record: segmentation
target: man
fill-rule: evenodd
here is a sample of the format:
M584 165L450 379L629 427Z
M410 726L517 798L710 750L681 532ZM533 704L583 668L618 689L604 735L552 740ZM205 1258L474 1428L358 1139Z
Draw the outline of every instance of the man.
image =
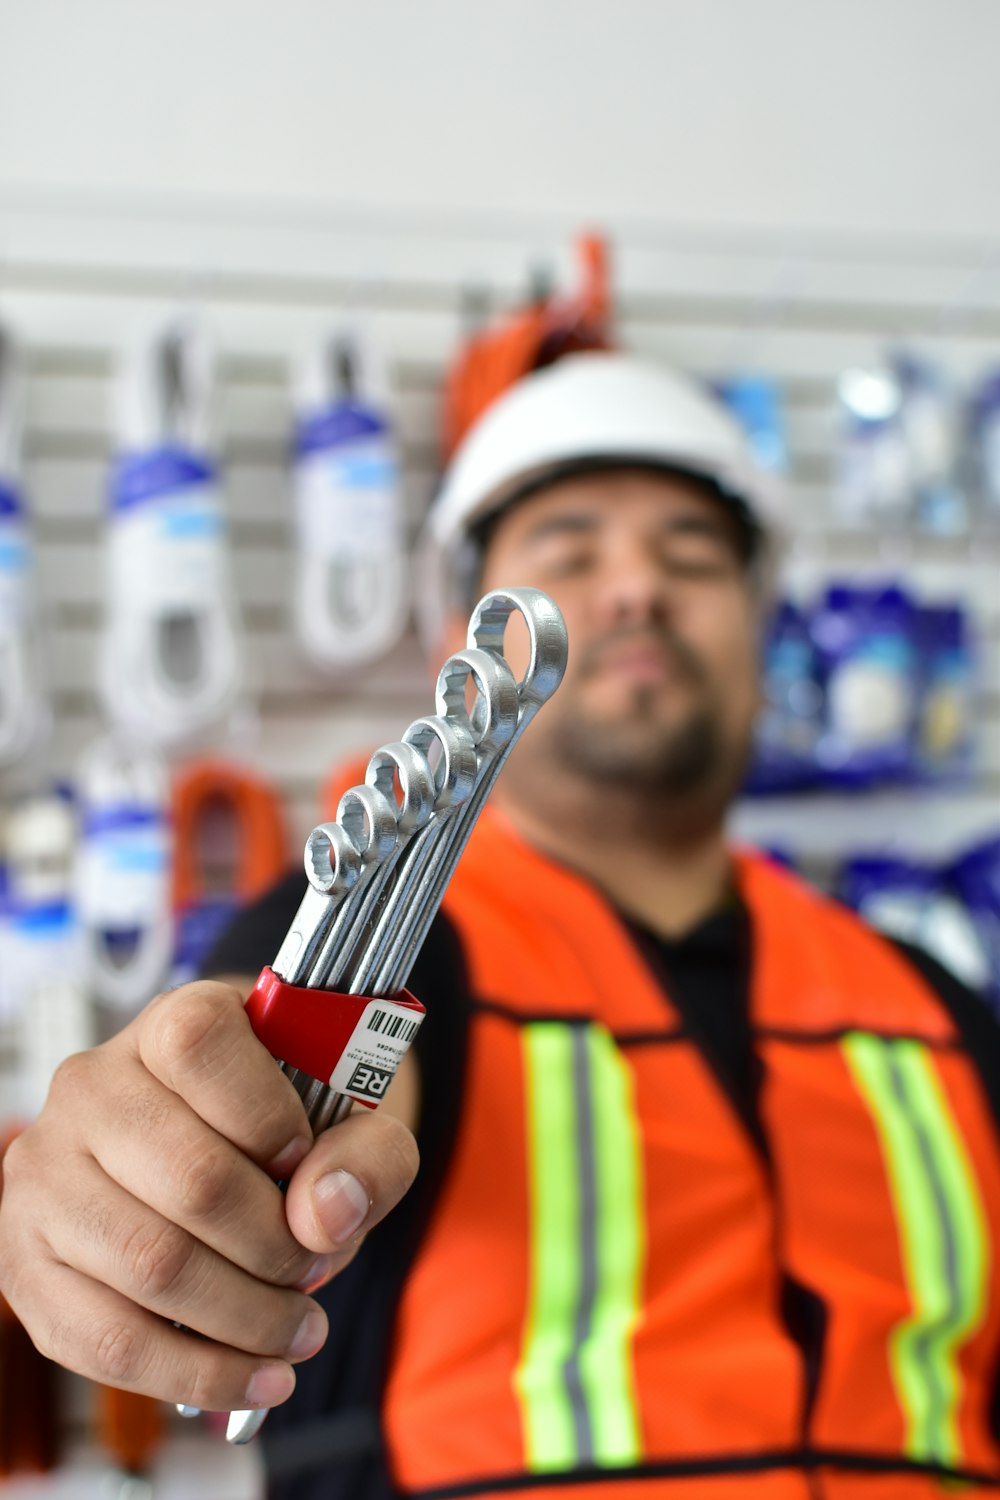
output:
M515 752L471 841L410 986L429 1006L417 1053L377 1117L347 1120L308 1149L296 1100L248 1031L237 994L276 949L302 889L296 876L240 921L215 953L214 971L239 975L237 988L200 984L160 998L119 1039L60 1070L46 1110L12 1156L0 1221L5 1292L46 1352L98 1378L205 1406L282 1403L297 1362L324 1342L325 1314L296 1289L324 1283L331 1336L264 1429L275 1468L296 1496L493 1496L689 1500L921 1497L1000 1481L995 1399L1000 1348L1000 1103L993 1022L939 967L880 938L764 861L726 848L723 820L745 768L756 701L755 660L770 548L765 489L724 416L687 383L620 355L577 355L524 381L486 413L456 457L430 521L428 574L463 574L465 594L432 627L441 650L457 643L471 597L496 584L537 584L562 607L572 648L566 678ZM357 1241L401 1195L414 1169L409 1137L391 1110L418 1129L424 1165L416 1189L348 1266ZM286 1204L268 1179L292 1174Z

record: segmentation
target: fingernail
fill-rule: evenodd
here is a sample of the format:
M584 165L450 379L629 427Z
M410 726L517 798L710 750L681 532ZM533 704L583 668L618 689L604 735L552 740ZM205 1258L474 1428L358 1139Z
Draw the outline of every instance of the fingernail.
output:
M318 1351L326 1339L328 1328L328 1320L320 1308L311 1308L304 1317L289 1348L289 1357L293 1359L303 1359Z
M280 1152L270 1162L267 1169L270 1175L280 1180L291 1175L310 1150L312 1143L309 1139L303 1136L297 1136Z
M322 1286L329 1278L339 1258L335 1255L329 1254L316 1257L302 1277L295 1285L295 1289L305 1292L309 1292Z
M359 1230L367 1217L371 1206L367 1191L355 1177L339 1169L319 1178L314 1187L316 1211L324 1229L334 1244L343 1245Z
M295 1375L287 1364L271 1364L260 1368L254 1373L249 1382L246 1393L247 1405L251 1407L270 1407L280 1404L290 1396L295 1385Z

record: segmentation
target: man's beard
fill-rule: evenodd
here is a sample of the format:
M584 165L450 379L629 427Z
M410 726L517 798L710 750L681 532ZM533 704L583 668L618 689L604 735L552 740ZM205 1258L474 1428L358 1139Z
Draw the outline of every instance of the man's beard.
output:
M643 688L636 691L633 714L627 722L610 724L575 715L563 718L554 729L553 746L566 765L585 777L598 782L631 785L646 792L667 796L690 794L729 782L738 778L724 774L729 759L716 719L706 706L698 707L679 723L657 723L654 689Z
M567 701L552 727L552 747L566 766L587 779L606 785L632 786L656 799L661 805L679 799L723 808L740 784L750 746L729 744L706 671L688 645L662 626L652 633L665 651L680 682L692 691L692 702L686 714L663 717L661 688L652 684L635 684L629 711L609 721ZM605 648L640 632L625 630L596 644L585 654L575 675L584 683ZM647 627L640 633L647 638L652 634Z

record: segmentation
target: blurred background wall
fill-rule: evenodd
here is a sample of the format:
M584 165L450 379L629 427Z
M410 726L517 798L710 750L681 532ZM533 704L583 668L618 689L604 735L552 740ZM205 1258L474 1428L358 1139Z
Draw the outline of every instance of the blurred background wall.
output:
M297 837L313 818L317 777L345 748L389 732L421 697L405 652L361 682L330 690L291 651L287 628L289 375L297 356L343 310L363 306L393 366L411 525L421 517L439 471L435 424L441 375L460 335L463 288L482 291L495 312L521 297L534 267L569 277L573 231L595 225L611 239L620 340L708 377L749 366L776 377L787 406L794 500L804 539L796 562L893 569L892 549L838 527L830 505L835 379L844 366L873 360L890 339L917 339L967 380L997 355L1000 333L1000 200L993 189L992 62L1000 36L1000 13L985 0L802 7L789 0L597 4L395 5L220 0L169 5L33 0L0 11L0 306L30 349L26 477L38 528L42 591L51 629L56 721L51 768L64 773L97 724L89 682L102 588L100 550L114 357L132 331L178 301L198 304L217 331L223 358L222 442L239 589L262 696L261 767L283 784ZM964 541L916 539L907 560L939 593L980 575ZM917 833L927 841L960 839L983 819L981 802L964 797L936 805ZM829 835L820 806L811 823L813 841L849 836L838 814ZM1000 725L989 724L986 762L1000 764ZM762 831L785 837L785 812L774 807Z

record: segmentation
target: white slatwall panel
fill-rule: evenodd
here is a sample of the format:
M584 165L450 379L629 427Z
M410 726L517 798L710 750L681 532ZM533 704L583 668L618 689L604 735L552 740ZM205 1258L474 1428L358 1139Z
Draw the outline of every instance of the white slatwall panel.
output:
M411 533L425 512L437 475L436 426L440 378L463 328L463 288L478 287L498 309L521 295L530 267L541 263L572 276L571 226L549 222L438 222L300 214L279 221L258 213L212 217L163 206L141 214L111 207L32 205L1 201L0 313L17 327L30 349L26 478L35 513L56 714L52 769L64 775L100 721L92 682L102 598L101 535L114 353L135 330L183 299L205 308L222 348L221 435L236 573L260 704L259 727L241 748L282 788L296 840L315 819L319 781L339 756L394 735L431 701L414 639L360 680L330 683L303 661L291 635L288 606L291 571L288 479L289 369L333 318L363 308L392 359ZM982 534L958 541L886 538L838 529L830 504L835 376L845 364L873 359L891 338L916 337L964 381L1000 359L1000 261L987 246L952 249L834 239L794 242L744 235L728 239L612 226L622 341L705 376L742 366L768 371L782 383L792 452L792 492L800 537L790 562L790 582L806 592L832 573L903 574L918 592L935 597L960 596L976 609L984 642L981 757L972 789L924 796L915 821L913 793L777 801L740 810L736 827L748 836L777 839L822 858L877 841L942 854L1000 822L1000 539Z

